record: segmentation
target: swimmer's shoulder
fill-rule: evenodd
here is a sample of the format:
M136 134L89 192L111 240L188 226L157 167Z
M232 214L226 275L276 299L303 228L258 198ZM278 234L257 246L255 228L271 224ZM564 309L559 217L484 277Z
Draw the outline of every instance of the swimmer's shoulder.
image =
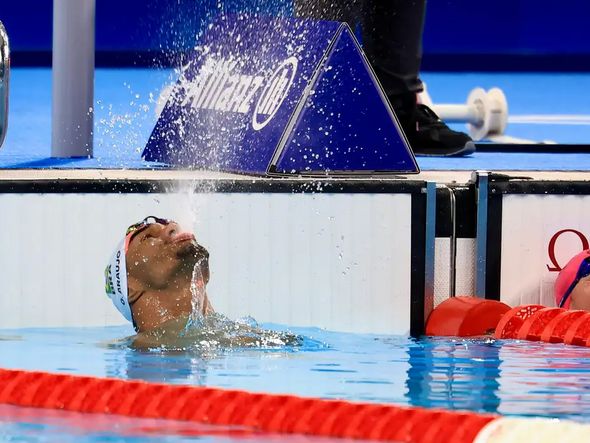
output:
M146 350L164 347L167 347L173 344L175 345L179 337L186 327L188 319L187 317L180 317L166 322L157 328L150 331L140 332L131 338L131 347L141 350Z

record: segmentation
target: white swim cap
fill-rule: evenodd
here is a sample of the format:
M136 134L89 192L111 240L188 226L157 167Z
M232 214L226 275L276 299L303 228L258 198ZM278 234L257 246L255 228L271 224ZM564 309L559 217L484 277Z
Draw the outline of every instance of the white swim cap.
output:
M121 314L129 321L133 322L132 314L128 299L127 273L126 262L126 238L120 242L112 256L105 270L105 290L107 295Z
M153 223L157 223L166 225L172 222L169 220L154 216L146 216L143 220L128 227L124 239L119 243L108 264L105 270L105 290L108 297L110 298L117 309L128 321L133 322L132 312L129 304L128 297L126 258L127 249L132 238L138 232Z

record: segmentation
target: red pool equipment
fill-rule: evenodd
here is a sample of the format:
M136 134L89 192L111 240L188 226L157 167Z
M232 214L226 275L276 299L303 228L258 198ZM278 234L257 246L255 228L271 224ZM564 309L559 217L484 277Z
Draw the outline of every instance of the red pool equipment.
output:
M0 369L0 404L86 413L119 415L128 417L179 420L210 425L231 426L230 435L254 440L263 433L290 434L387 442L422 443L452 442L457 443L502 443L528 441L543 442L565 441L572 442L588 441L590 426L563 420L517 418L488 414L385 404L353 402L265 393L256 393L207 387L159 384L140 381L77 376L63 374ZM218 435L224 436L226 431L220 429Z
M516 339L534 341L540 341L552 343L561 343L573 345L590 347L590 312L579 310L570 311L563 308L545 307L538 305L522 305L514 308L507 312L498 324L494 336L500 339Z
M502 419L497 415L381 404L348 402L343 400L335 400L230 390L207 387L157 384L137 381L0 369L0 404L91 413L110 414L141 418L155 418L188 421L211 425L234 426L245 434L249 432L254 438L259 431L280 434L297 434L324 437L415 443L434 443L442 440L460 443L473 443L488 424Z
M504 315L497 325L494 336L499 339L513 339L517 337L518 332L526 319L530 317L539 310L545 307L541 305L526 305L513 308L504 314Z
M541 336L540 341L551 343L563 343L565 334L569 328L576 320L589 313L585 311L579 310L566 310L553 318L546 326L543 331Z
M586 342L590 334L590 313L587 312L585 315L580 316L577 320L572 323L565 333L563 342L566 344L569 344L581 346L586 346Z
M449 298L436 307L428 318L426 326L426 335L435 336L458 336L463 337L484 335L494 330L504 314L510 310L509 306L501 302L493 300L488 300L470 296L458 296Z
M539 341L544 330L551 321L560 314L561 314L567 311L565 309L553 307L547 307L549 308L544 308L537 311L532 315L525 319L523 323L519 329L516 337L517 339L533 341Z

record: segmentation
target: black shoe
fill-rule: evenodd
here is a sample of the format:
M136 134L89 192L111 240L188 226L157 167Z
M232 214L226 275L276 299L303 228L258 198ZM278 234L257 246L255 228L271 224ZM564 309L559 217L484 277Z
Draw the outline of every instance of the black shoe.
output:
M417 104L416 107L409 112L397 112L398 117L410 146L415 154L421 156L463 156L472 154L475 150L475 145L470 137L464 133L452 130L427 106L422 104Z

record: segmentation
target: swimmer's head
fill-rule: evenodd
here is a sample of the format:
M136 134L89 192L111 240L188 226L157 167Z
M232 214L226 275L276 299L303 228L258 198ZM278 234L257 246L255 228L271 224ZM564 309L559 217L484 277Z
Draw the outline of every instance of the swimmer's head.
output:
M116 307L127 320L134 322L138 328L137 320L138 312L134 305L146 294L150 294L147 300L142 301L143 308L140 316L152 306L155 310L164 311L173 316L187 309L185 300L181 300L179 295L192 280L193 276L203 284L207 284L209 280L208 251L198 244L193 234L182 230L176 222L152 216L148 216L140 222L129 227L124 238L117 247L105 271L106 291Z
M583 301L580 291L588 289L588 285L580 282L585 282L590 274L590 250L585 250L574 256L560 272L555 282L555 298L557 306L569 309L572 302L574 302L574 308L582 308L578 305Z

